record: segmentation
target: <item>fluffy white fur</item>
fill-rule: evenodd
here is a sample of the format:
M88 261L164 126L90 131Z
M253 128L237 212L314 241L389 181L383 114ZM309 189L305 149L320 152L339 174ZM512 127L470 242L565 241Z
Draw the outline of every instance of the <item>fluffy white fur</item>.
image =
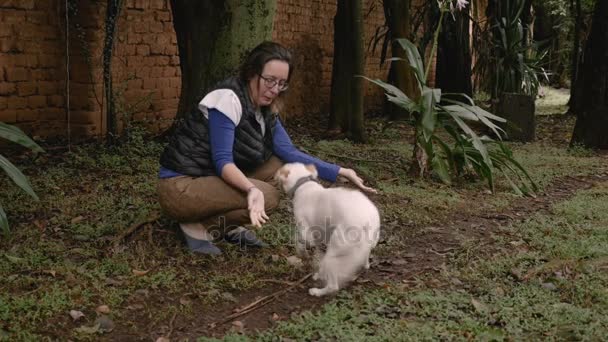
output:
M369 259L371 250L376 246L379 237L380 219L378 210L370 200L359 191L345 188L325 188L316 181L307 181L298 187L293 195L294 212L297 226L296 237L296 250L300 256L308 256L308 249L314 248L317 253L315 260L318 261L317 271L312 278L324 281L325 288L310 288L309 293L314 296L321 296L336 292L355 277L362 268L369 268ZM289 193L299 180L310 176L317 180L317 171L313 165L304 165L300 163L291 163L285 165L278 170L275 177L285 191ZM319 251L325 247L326 251L324 255Z

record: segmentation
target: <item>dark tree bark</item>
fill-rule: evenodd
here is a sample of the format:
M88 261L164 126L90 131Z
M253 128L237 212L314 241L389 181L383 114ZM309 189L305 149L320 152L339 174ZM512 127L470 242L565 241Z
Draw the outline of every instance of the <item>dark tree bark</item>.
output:
M219 81L236 72L245 54L264 40L270 39L272 31L272 26L277 0L170 0L173 22L177 39L182 79L180 99L177 111L176 119L180 119L195 108L208 90Z
M445 15L443 20L442 29L439 36L436 66L436 81L435 86L442 89L442 92L459 93L463 93L472 96L472 90L471 52L469 40L469 28L470 24L469 15L469 6L460 11L455 11L454 16L450 15Z
M363 104L363 80L356 75L363 75L364 70L363 37L362 7L361 0L338 0L337 12L334 18L334 54L332 72L332 80L330 102L329 130L335 130L339 129L356 142L365 142L366 138L364 127Z
M396 39L405 38L410 39L411 33L410 0L384 0L383 3L386 23L388 27L387 39L391 40L391 49L392 57L404 59L406 61L391 61L388 77L388 82L398 88L411 98L416 99L419 95L415 76L408 64L406 53L396 41ZM386 100L385 99L384 110L391 120L406 119L410 114L404 109Z
M577 96L576 92L578 88L574 86L577 84L579 68L581 61L581 41L580 39L583 16L582 15L581 0L571 0L571 11L574 16L575 26L574 24L573 40L573 44L571 58L571 66L570 79L571 81L569 105L569 113L571 114L577 112L577 105L576 100Z
M578 144L591 148L608 149L608 102L608 1L596 1L591 31L585 46L584 55L577 82L574 86L578 88L576 101L577 105L577 118L571 143Z
M179 119L196 108L197 104L201 100L204 93L209 87L220 80L221 76L214 73L209 66L213 64L214 51L216 40L225 26L227 26L231 18L225 0L208 0L204 1L192 0L170 0L173 18L173 23L176 34L180 61L181 77L181 93L176 118Z
M114 144L118 136L118 120L115 108L115 103L113 85L112 70L111 66L115 40L117 29L117 24L124 1L125 0L108 0L106 9L104 45L102 55L103 78L105 105L106 127L107 127L106 140L107 144Z

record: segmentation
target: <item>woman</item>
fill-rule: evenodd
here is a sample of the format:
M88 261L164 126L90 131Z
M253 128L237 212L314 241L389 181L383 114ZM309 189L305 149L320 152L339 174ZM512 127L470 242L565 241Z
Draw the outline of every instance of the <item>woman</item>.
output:
M160 204L166 214L179 222L191 251L206 254L221 254L220 250L213 243L214 235L224 234L226 240L243 246L260 247L266 246L252 232L244 228L246 223L260 228L268 219L267 213L278 206L279 192L271 182L276 171L285 162L299 162L316 165L320 178L333 182L340 175L347 178L364 191L375 191L365 186L355 171L322 161L297 150L293 145L278 117L278 98L287 89L293 69L290 52L279 44L265 41L252 50L241 67L238 77L232 77L221 82L201 100L197 110L184 119L176 129L161 157L160 179L158 185Z

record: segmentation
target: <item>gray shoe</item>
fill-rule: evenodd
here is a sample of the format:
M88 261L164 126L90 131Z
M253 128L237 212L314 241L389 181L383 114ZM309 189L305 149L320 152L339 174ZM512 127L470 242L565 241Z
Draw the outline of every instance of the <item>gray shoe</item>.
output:
M239 227L233 230L232 230L225 235L224 239L228 242L239 245L242 248L252 247L255 248L260 248L269 247L266 243L258 239L254 232L243 227Z

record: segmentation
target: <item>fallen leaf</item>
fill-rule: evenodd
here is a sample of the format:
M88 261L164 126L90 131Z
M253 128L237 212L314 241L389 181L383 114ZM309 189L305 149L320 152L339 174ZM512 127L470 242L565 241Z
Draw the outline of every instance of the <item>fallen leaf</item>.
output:
M73 321L76 321L81 318L85 316L81 311L74 310L70 310L69 315L72 317Z
M110 313L110 309L109 306L105 305L99 305L95 310L97 313L102 314L106 314Z
M158 342L170 342L170 339L165 337L160 337L155 341Z
M190 300L186 297L181 297L179 301L181 305L182 305L186 306L191 304L191 300Z
M547 283L543 283L541 286L545 289L552 291L556 291L557 290L557 286L553 283L549 282Z
M277 313L273 313L272 317L271 317L273 321L277 321L281 318L280 317Z
M233 320L232 325L237 332L243 332L244 330L244 323L240 321L234 321Z
M294 255L295 256L292 256L286 257L286 260L289 265L296 267L301 267L303 264L302 259Z
M142 310L146 307L144 305L140 304L135 304L127 306L127 309L130 310Z
M96 324L90 327L88 326L82 326L75 329L74 330L79 333L88 334L94 334L100 331L100 325L101 324L97 323Z
M485 313L489 311L487 306L481 302L473 298L471 300L472 305L473 305L477 312L481 313Z
M95 324L99 326L98 330L102 333L106 332L110 332L114 329L115 325L113 321L108 317L104 315L102 315L96 319Z
M52 277L56 277L56 271L54 270L43 270L44 275L45 274L48 274L52 276Z
M271 255L271 259L273 262L277 262L279 259L280 258L279 255Z
M151 270L139 270L133 269L132 272L135 276L143 276L147 274Z
M75 224L80 222L84 220L84 217L82 216L78 216L73 218L72 217L71 224Z

